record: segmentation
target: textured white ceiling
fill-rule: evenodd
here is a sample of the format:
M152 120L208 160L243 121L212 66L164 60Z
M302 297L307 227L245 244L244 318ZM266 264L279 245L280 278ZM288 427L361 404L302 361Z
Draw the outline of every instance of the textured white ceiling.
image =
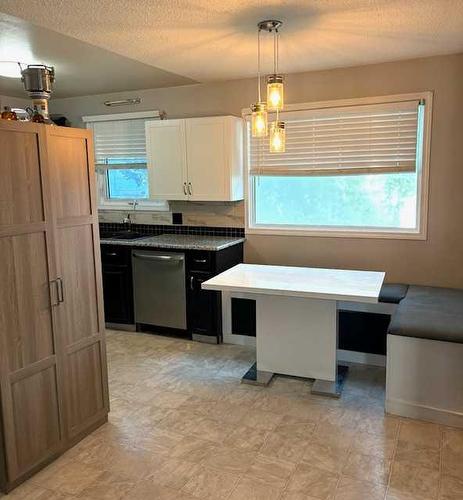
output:
M26 96L18 74L18 78L6 78L1 76L6 67L1 61L15 60L21 62L51 65L56 68L57 75L53 93L53 97L66 97L153 88L167 87L194 83L194 81L185 77L161 70L155 67L75 39L0 12L0 94L12 96Z
M256 70L256 24L259 20L275 17L285 21L281 32L281 70L286 73L364 64L463 51L463 0L156 0L0 0L0 10L78 39L168 71L200 81L222 80L252 76ZM270 39L267 46L270 57Z

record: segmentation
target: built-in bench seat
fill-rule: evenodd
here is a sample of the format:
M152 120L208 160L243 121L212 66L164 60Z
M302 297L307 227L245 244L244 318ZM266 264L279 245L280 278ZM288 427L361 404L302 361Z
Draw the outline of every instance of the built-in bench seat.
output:
M463 290L433 287L417 286L410 286L405 298L401 301L391 322L388 333L395 335L451 342L463 343Z
M382 286L379 297L379 302L398 304L404 299L407 294L408 289L410 285L402 284L390 283L386 283Z
M406 295L400 302L389 326L387 340L387 360L386 411L394 414L463 427L463 290L420 286L410 286Z

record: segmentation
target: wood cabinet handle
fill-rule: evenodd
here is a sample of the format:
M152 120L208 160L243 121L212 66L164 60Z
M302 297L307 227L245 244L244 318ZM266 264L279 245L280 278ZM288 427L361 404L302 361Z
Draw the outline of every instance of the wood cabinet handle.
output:
M192 185L190 181L188 184L188 194L190 195L194 194L192 192Z
M187 195L188 194L187 189L187 184L185 181L183 184L183 190L185 195Z

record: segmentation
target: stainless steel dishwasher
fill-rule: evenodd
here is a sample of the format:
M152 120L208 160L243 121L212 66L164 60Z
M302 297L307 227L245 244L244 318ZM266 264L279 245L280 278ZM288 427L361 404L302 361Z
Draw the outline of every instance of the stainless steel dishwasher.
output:
M135 312L135 322L144 324L181 329L186 329L185 255L181 253L174 253L133 249L132 256Z

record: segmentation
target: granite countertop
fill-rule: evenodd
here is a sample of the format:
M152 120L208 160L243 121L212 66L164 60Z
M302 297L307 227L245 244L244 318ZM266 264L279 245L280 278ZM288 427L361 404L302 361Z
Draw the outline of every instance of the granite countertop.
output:
M131 240L127 240L103 238L99 241L103 244L108 244L128 246L139 247L147 247L167 249L196 250L217 251L244 242L246 238L238 237L212 236L193 235L171 234L164 234L156 236L148 237L143 237L139 239Z

